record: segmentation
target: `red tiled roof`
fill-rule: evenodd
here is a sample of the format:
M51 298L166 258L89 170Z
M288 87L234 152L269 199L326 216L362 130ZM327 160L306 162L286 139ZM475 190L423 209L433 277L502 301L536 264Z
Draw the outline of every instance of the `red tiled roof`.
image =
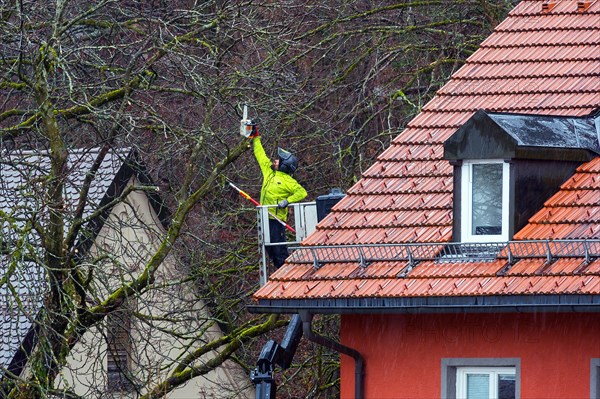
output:
M480 48L408 125L329 214L302 244L307 246L326 245L447 242L452 238L452 167L443 158L443 143L480 108L495 112L527 113L566 116L586 116L600 108L600 0L595 0L585 12L577 12L577 1L561 1L549 12L542 12L542 0L526 0L521 2L482 44ZM438 263L426 260L410 270L406 261L373 262L366 267L351 262L329 263L318 269L311 264L289 263L270 276L269 282L253 295L256 300L344 298L434 297L495 295L600 294L600 260L585 263L582 257L563 257L549 264L544 258L522 259L511 265L505 260L488 262ZM580 167L576 172L515 237L519 240L542 239L581 239L600 238L600 157Z
M507 266L505 261L471 263L441 264L433 262L422 262L407 277L398 277L406 267L406 263L400 262L374 263L360 271L358 265L344 264L328 264L326 273L316 273L312 265L288 265L286 270L279 269L272 277L269 283L260 289L257 299L267 298L272 300L398 297L410 297L477 296L528 294L591 294L598 295L600 291L600 259L584 265L581 258L568 259L564 257L548 266L543 259L523 260L517 263L504 275L496 274ZM303 275L297 279L291 279L290 269L294 269L293 273Z
M531 218L528 225L515 235L515 239L522 240L544 239L548 238L559 239L569 239L596 238L600 237L600 158L596 158L581 166L572 177L567 180L561 187L560 191L546 202L544 208Z

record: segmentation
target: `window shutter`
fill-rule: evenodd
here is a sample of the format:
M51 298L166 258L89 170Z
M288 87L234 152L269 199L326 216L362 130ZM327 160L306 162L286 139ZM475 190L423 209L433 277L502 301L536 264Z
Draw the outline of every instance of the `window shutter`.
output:
M490 390L489 383L489 374L467 374L467 398L474 399L488 399Z

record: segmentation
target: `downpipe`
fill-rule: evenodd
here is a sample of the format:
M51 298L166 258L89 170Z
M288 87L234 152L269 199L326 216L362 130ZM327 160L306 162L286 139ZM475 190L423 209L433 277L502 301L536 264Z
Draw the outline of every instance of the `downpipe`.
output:
M343 345L326 337L317 334L312 331L312 324L313 314L306 311L301 311L299 313L302 320L304 336L309 340L323 346L353 358L355 362L355 399L364 399L364 360L361 354L357 350Z

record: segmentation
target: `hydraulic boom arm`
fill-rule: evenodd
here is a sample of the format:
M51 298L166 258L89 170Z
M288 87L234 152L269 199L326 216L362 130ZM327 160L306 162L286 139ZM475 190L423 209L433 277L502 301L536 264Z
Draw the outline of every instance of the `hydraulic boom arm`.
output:
M264 346L257 361L256 368L251 373L250 377L256 388L256 399L276 399L276 384L273 378L273 372L275 365L280 366L282 370L289 368L301 338L302 338L302 322L299 314L294 314L291 319L281 344L273 340L268 341Z

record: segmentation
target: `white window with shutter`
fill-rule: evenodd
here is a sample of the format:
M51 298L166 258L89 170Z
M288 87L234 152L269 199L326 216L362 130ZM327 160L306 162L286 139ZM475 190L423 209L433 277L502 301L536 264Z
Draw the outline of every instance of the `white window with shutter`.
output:
M457 367L456 372L456 399L516 399L516 369L513 367Z

